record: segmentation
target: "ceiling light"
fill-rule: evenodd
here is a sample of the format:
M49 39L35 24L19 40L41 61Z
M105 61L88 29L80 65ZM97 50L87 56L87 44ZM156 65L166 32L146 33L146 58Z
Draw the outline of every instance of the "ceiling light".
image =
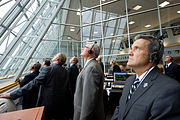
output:
M77 14L78 15L80 15L80 9L76 10L78 11Z
M134 21L130 21L129 23L130 25L136 23Z
M80 12L77 12L77 15L80 15Z
M178 11L176 12L180 14L180 10Z
M138 10L143 7L139 5L136 6L132 9L137 10Z
M151 26L152 25L146 25L145 27L147 28Z
M169 4L171 3L167 1L165 1L158 6L163 7L164 7Z
M107 0L100 0L104 2Z
M109 34L112 35L113 35L113 33Z
M72 28L69 30L72 31L72 32L76 30Z
M114 43L115 41L116 40L111 41Z
M95 31L94 34L97 34L99 32Z

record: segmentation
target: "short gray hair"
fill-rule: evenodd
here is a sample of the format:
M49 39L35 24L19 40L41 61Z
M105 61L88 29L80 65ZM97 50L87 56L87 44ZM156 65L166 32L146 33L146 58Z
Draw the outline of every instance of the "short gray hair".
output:
M147 45L148 49L148 54L151 60L152 58L152 54L155 54L156 56L156 60L154 60L156 61L152 60L156 65L159 64L160 61L163 55L164 51L164 46L160 39L157 38L150 35L138 35L133 39L136 40L141 39L148 40L150 43Z
M93 47L95 54L95 58L97 58L99 56L100 52L100 48L95 42Z
M60 53L58 53L57 55L56 53L56 58L58 58L58 62L61 66L62 65L66 62L66 56L64 54Z

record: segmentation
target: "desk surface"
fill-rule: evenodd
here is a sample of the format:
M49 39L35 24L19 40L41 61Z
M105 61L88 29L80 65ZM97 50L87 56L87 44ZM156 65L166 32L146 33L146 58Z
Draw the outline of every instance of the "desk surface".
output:
M44 106L40 107L38 107L30 109L21 110L12 112L4 113L0 114L0 120L41 120L44 108Z

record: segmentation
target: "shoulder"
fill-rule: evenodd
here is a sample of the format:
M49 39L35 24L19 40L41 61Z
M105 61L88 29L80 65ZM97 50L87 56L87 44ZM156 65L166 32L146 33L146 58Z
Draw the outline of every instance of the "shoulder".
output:
M170 66L177 67L175 68L179 67L179 65L173 62L172 62Z
M159 74L154 82L154 85L161 89L167 89L167 90L175 88L179 88L180 90L180 83L174 79L167 76L163 74L159 73Z
M97 72L102 71L100 64L95 60L92 60L87 66L85 69L85 70L87 73L91 71L93 71Z

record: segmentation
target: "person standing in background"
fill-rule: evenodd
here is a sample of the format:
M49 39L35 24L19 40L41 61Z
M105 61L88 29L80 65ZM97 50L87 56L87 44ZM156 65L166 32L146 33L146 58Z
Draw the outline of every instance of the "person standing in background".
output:
M173 62L173 57L171 56L166 56L165 59L165 66L164 64L165 75L166 75L178 81L179 83L180 81L180 66Z
M43 103L42 104L44 97L43 92L44 94L43 90L44 92L44 88L43 85L40 85L39 88L38 99L37 100L36 107L38 107L42 105ZM45 59L43 62L42 66L44 67L41 68L41 72L43 68L44 69L46 67L47 67L51 65L50 59Z
M99 46L95 43L87 43L82 49L81 55L85 62L85 63L84 67L80 73L77 79L76 89L74 99L74 116L73 120L105 120L104 112L103 99L103 92L104 76L103 72L101 68L101 67L96 60L97 57L99 56L100 50Z
M38 86L34 88L28 93L24 95L20 98L20 102L22 102L22 109L26 109L36 107L36 103L38 98L39 86ZM39 75L39 71L41 67L41 65L38 61L37 63L33 63L30 67L31 73L30 73L24 77L24 79L20 82L19 80L19 86L22 87L29 83L31 81L36 77Z
M103 73L104 71L104 65L102 61L101 62L101 57L99 55L96 59L100 65L102 69Z
M78 58L74 56L74 58L73 56L70 60L70 67L68 68L69 76L69 82L70 92L71 94L69 96L69 111L68 109L69 113L69 117L72 119L73 119L74 107L74 103L73 105L74 99L74 95L76 87L76 83L79 72L77 65L78 61Z
M112 60L111 59L110 63L112 70L113 68L113 73L116 72L121 72L121 70L117 62L118 61Z

